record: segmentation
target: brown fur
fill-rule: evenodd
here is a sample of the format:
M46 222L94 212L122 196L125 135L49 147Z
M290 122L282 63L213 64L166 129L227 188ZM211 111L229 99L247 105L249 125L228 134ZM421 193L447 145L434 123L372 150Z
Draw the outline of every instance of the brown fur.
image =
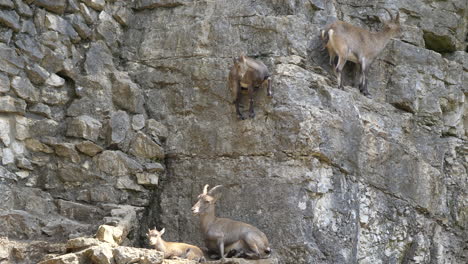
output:
M164 253L164 259L183 258L200 262L205 261L204 255L202 250L196 246L184 243L174 242L167 242L162 239L162 235L163 235L165 231L164 227L160 232L156 228L152 230L148 230L147 236L150 242L150 245L154 246L156 250L160 251Z
M342 84L341 73L346 61L351 61L359 65L361 72L359 88L362 93L367 96L369 95L367 88L367 74L369 67L378 55L385 47L391 38L397 35L400 31L399 12L394 19L389 9L384 9L390 14L391 20L383 22L384 26L383 30L379 32L369 32L369 31L342 21L337 21L326 27L322 32L322 40L326 43L325 47L328 51L330 58L330 64L333 64L334 58L338 55L338 62L334 69L337 75L339 87L342 88Z
M255 60L243 55L234 59L234 64L230 70L228 83L232 94L235 99L234 103L236 107L236 113L240 119L244 119L244 118L239 109L240 97L242 92L242 88L246 88L248 92L250 100L249 115L252 119L255 115L253 105L253 97L254 89L267 83L267 92L268 96L271 96L271 78L267 68L261 61Z
M222 259L229 254L234 254L234 256L241 256L255 259L266 258L270 256L271 251L268 240L264 233L257 228L246 223L225 218L219 218L215 216L215 203L217 199L212 193L222 185L217 186L208 191L208 185L206 185L202 194L199 195L199 200L192 208L192 213L200 215L201 228L208 250L217 253Z

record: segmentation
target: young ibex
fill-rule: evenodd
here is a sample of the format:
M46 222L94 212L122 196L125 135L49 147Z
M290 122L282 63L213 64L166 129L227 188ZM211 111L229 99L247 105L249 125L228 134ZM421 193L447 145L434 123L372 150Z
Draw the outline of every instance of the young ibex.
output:
M330 64L333 64L334 58L338 55L338 62L334 69L337 75L338 84L340 89L343 88L342 84L341 73L346 61L351 61L360 66L361 71L359 85L360 92L367 96L370 95L367 89L367 74L369 67L378 55L385 47L391 38L397 35L400 31L399 12L394 19L392 14L388 9L384 8L390 15L390 21L384 21L380 19L384 24L383 30L379 32L371 32L342 21L336 21L321 31L322 39L325 43L330 57Z
M242 90L247 90L250 99L249 115L252 119L255 115L253 105L253 98L254 90L267 83L267 95L271 97L271 76L266 66L260 61L242 55L238 58L234 58L234 64L229 73L229 87L235 100L234 101L236 108L236 112L239 118L243 120L244 118L239 109L240 97Z
M198 202L192 208L192 213L200 215L201 228L205 241L207 247L210 252L214 252L222 258L234 252L236 256L243 256L254 259L269 258L271 251L268 240L264 233L254 226L241 222L225 218L219 218L215 216L215 204L219 196L213 196L214 193L221 185L216 186L208 192L208 185L204 186L203 193L198 196Z
M172 242L167 242L163 240L161 236L165 233L165 227L160 232L156 228L152 230L148 230L147 236L149 240L149 244L155 247L155 249L160 251L164 253L164 259L177 258L183 258L200 262L204 262L205 260L204 255L201 249L195 246L188 244L184 243Z

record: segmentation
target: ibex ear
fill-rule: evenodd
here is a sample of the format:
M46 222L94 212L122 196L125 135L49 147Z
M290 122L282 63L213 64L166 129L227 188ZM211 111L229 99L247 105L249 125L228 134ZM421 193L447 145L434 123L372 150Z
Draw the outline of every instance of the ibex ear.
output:
M395 21L399 23L400 14L398 11L395 19Z
M160 231L160 235L163 235L165 231L165 228L164 228Z

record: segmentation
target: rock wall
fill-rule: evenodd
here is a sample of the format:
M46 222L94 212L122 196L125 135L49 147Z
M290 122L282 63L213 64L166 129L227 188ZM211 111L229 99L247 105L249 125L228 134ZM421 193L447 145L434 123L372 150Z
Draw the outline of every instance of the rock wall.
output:
M146 247L144 232L149 227L167 228L167 239L202 244L197 218L191 215L190 209L205 184L224 184L223 195L218 203L217 214L254 224L266 233L280 263L461 263L467 262L467 155L468 107L466 103L468 68L467 39L468 9L466 1L371 1L283 0L239 1L139 0L130 1L92 0L2 0L0 4L0 151L0 235L7 250L0 250L0 262L35 263L47 254L64 253L66 239L94 235L99 225L116 226L126 223L127 240L115 242L124 246ZM379 30L381 25L375 17L389 18L383 7L400 12L402 27L401 38L392 40L372 66L369 75L370 98L360 95L357 88L349 86L339 90L319 38L319 29L338 18L371 30ZM238 121L226 80L232 57L241 53L263 60L274 75L273 98L267 98L265 90L258 90L255 99L256 118ZM351 86L353 66L349 63L345 80Z

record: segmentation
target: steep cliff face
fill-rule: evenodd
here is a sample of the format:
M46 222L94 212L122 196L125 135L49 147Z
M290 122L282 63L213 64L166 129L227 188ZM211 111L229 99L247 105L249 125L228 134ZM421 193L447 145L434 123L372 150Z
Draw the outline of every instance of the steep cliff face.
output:
M69 238L92 235L102 223L126 235L113 237L118 244L142 247L146 245L144 232L149 227L167 228L167 239L203 244L197 217L191 215L190 209L205 184L224 185L217 209L218 215L248 222L266 232L279 263L463 263L468 261L465 243L467 232L467 154L468 108L466 102L468 71L467 41L468 9L466 1L340 1L312 0L214 1L160 0L110 1L98 0L38 1L0 1L0 22L3 26L0 42L0 131L2 164L0 171L0 236L7 237L0 240L0 261L35 263L47 253L64 253L63 242ZM320 29L338 18L374 31L382 26L375 17L389 18L382 7L401 12L402 36L391 41L371 67L369 74L370 98L362 96L356 88L349 86L339 90L319 38ZM273 74L273 97L269 98L262 88L255 96L256 118L238 121L227 84L227 75L233 57L242 53L262 60ZM346 85L352 85L352 63L347 63ZM243 99L244 112L249 102Z

